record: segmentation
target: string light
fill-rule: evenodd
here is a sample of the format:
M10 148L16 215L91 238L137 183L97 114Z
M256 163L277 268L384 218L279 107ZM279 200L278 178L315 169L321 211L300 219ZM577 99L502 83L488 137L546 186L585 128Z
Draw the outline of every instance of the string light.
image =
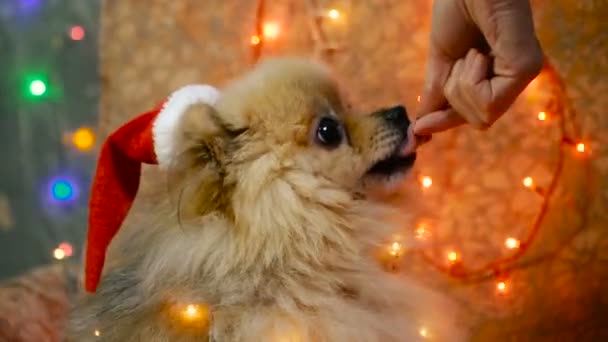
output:
M424 338L427 338L429 335L429 333L426 327L421 327L419 330L419 335Z
M497 292L501 293L505 293L507 291L507 287L508 287L506 282L505 281L501 281L496 284L496 288Z
M547 119L547 115L546 112L542 111L540 111L537 116L538 120L543 121L545 121Z
M576 148L577 151L581 153L585 152L585 148L586 148L584 143L577 143Z
M200 329L200 331L204 331L208 329L210 323L211 313L209 308L207 305L199 303L189 303L166 303L168 304L166 313L176 322L180 322L185 328L193 328Z
M428 232L427 224L425 223L419 223L416 229L415 233L415 237L419 240L423 240L427 238L430 234L429 230Z
M330 9L328 12L328 17L335 20L336 18L337 20L340 16L340 12L336 9Z
M98 337L100 336L100 331L99 330L95 330L94 333L95 336Z
M55 248L53 252L53 257L58 260L63 260L66 256L65 252L61 249L59 248Z
M69 205L79 198L80 192L78 181L69 175L59 175L61 176L54 177L49 180L46 187L46 202L50 205L58 206Z
M65 256L65 257L69 257L73 255L73 248L71 244L66 242L63 242L59 244L60 245L56 248L62 250Z
M568 137L562 137L562 142L570 146L572 146L575 151L582 154L583 153L588 152L586 153L590 152L588 146L584 143L580 141L576 141Z
M524 186L529 188L533 187L534 183L532 177L525 177L522 182Z
M193 318L197 316L198 314L198 310L196 306L191 304L189 306L188 304L184 312L184 316L187 318Z
M252 45L256 45L260 44L261 40L259 36L257 35L253 35L251 38L251 43Z
M514 249L519 248L520 244L520 241L514 238L510 237L505 240L505 246L509 249Z
M421 101L421 97L422 96L418 95L416 100L417 100L418 103L422 102Z
M432 178L428 176L425 176L421 178L421 183L424 188L429 188L431 187L433 183Z
M209 315L209 311L208 307L204 305L193 304L189 304L181 309L180 315L185 322L189 322L194 323L206 325L208 322Z
M81 26L72 26L70 30L70 38L75 41L80 41L84 39L85 35L85 31L83 27Z
M58 260L62 260L73 255L73 248L71 244L66 242L61 242L53 251L53 257Z
M526 177L522 180L524 186L533 190L542 197L543 202L540 206L539 212L526 235L526 239L522 241L513 238L505 239L505 246L509 248L513 247L519 249L516 253L490 261L479 267L473 268L456 267L456 263L445 264L437 261L429 254L423 251L421 255L424 260L439 271L451 277L467 281L480 282L488 279L488 275L493 274L496 278L504 269L517 269L517 261L526 255L527 250L533 245L533 240L538 237L545 221L548 210L548 204L555 192L564 169L565 149L558 149L558 159L556 163L550 180L545 189L537 187L532 177ZM561 143L569 144L575 151L589 153L589 148L582 143L571 139L566 132L566 128L571 125L573 136L580 136L580 128L574 120L577 115L576 110L569 101L565 93L564 83L554 66L545 57L543 76L551 83L554 94L551 117L555 117L559 121L560 137ZM500 294L508 291L509 286L508 282L499 280L495 283L496 289ZM450 252L447 256L449 261L458 259L458 253ZM538 77L530 84L531 88L536 87L538 82ZM579 225L577 232L583 231L583 227ZM545 111L544 118L545 120L549 117ZM588 163L582 167L589 168ZM543 118L541 113L539 120ZM577 144L583 144L579 148Z
M46 83L39 79L38 79L31 81L29 85L29 90L32 95L38 97L43 95L46 93L47 89Z
M449 251L447 254L447 258L450 263L454 263L459 260L459 254L457 252L453 251Z
M392 256L397 257L400 255L402 249L402 245L398 242L393 242L390 248L389 254Z
M89 128L79 128L72 137L72 143L78 150L82 151L86 151L90 150L94 147L95 143L95 135L93 131Z
M51 186L51 194L52 198L58 201L67 201L73 198L74 194L74 190L72 185L69 181L65 180L56 180Z
M267 22L263 24L262 29L262 33L265 39L269 40L273 40L277 38L280 32L280 28L277 22Z

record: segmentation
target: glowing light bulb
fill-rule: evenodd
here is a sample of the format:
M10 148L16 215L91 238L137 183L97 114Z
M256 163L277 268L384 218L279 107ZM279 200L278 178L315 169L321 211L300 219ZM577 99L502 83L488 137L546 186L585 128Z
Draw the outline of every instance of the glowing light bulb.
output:
M585 152L585 144L583 143L577 143L576 148L577 151L581 153Z
M454 251L449 251L447 255L447 258L450 263L456 263L454 262L458 261L459 257L458 253Z
M547 119L547 115L546 112L542 111L540 113L539 111L537 118L541 121L545 121Z
M95 144L95 134L91 129L87 128L79 128L74 134L72 138L72 143L78 150L83 151L87 151L92 149Z
M61 175L63 176L56 177L49 180L47 187L47 195L46 197L49 202L56 205L68 205L78 199L79 195L79 188L78 184L75 179L72 179L65 175Z
M209 309L206 305L196 304L189 304L184 306L183 305L179 305L176 312L183 322L189 325L202 326L208 326L209 322L210 313Z
M399 256L402 249L402 247L400 243L398 242L393 242L390 248L390 255L395 256L395 257Z
M429 335L428 329L425 327L421 327L419 330L419 335L422 337L427 338Z
M429 232L426 224L424 223L419 223L416 229L415 233L415 237L420 240L423 240L427 238L430 234L430 232Z
M73 248L71 244L66 242L61 242L57 248L63 251L65 257L69 257L73 255Z
M251 38L251 44L254 45L258 45L261 41L260 37L257 35L253 35Z
M501 281L496 284L496 288L499 293L503 293L506 292L507 288L507 286L506 282L502 281Z
M533 181L532 177L527 177L523 179L523 182L524 186L529 188L533 186L534 185L534 181Z
M74 193L73 187L68 181L64 180L59 180L52 184L51 189L51 194L54 199L60 201L65 201L69 200L73 197Z
M85 35L85 31L83 27L81 26L72 26L70 30L70 38L75 41L79 41L84 39Z
M45 83L41 80L37 79L32 81L29 86L29 90L32 95L37 96L41 96L45 94L47 90L47 87Z
M514 238L510 237L505 240L505 246L510 249L514 249L519 248L520 244L520 241Z
M262 29L263 35L266 39L273 40L277 38L280 32L280 28L277 22L268 22L263 24Z
M428 176L425 176L421 178L421 183L424 188L429 188L431 187L433 183L432 178Z
M421 101L421 97L419 94L417 97L417 102L420 103Z
M100 331L99 330L95 330L94 333L95 336L98 337L100 336Z
M53 252L53 257L58 260L63 260L66 256L65 251L59 248L55 248Z
M328 17L332 19L338 19L340 16L340 12L336 9L330 9L328 12Z
M184 316L188 318L193 318L198 315L198 310L196 306L191 304L189 306L188 304L186 308L184 311Z

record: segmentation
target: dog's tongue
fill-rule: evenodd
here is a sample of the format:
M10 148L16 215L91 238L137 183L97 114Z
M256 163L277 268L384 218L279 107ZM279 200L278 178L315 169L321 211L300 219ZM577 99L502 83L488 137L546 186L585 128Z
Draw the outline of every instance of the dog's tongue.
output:
M411 124L408 129L407 134L407 139L406 143L401 150L400 153L401 156L407 156L414 153L416 151L417 147L427 142L431 139L431 135L425 136L418 136L413 133L414 124Z

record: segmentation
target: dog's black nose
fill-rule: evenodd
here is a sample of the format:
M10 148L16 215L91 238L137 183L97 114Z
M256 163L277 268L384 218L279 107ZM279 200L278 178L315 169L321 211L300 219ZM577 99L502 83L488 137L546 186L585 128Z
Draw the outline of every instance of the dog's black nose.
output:
M382 115L385 121L390 124L401 130L406 130L410 124L410 121L407 115L406 109L400 105L388 109L383 112Z

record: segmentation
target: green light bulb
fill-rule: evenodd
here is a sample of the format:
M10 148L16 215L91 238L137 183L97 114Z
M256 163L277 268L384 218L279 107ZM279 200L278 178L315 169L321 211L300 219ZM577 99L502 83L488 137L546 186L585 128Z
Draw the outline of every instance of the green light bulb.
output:
M46 84L41 80L35 80L30 83L29 89L31 94L35 96L41 96L45 94L47 89Z

